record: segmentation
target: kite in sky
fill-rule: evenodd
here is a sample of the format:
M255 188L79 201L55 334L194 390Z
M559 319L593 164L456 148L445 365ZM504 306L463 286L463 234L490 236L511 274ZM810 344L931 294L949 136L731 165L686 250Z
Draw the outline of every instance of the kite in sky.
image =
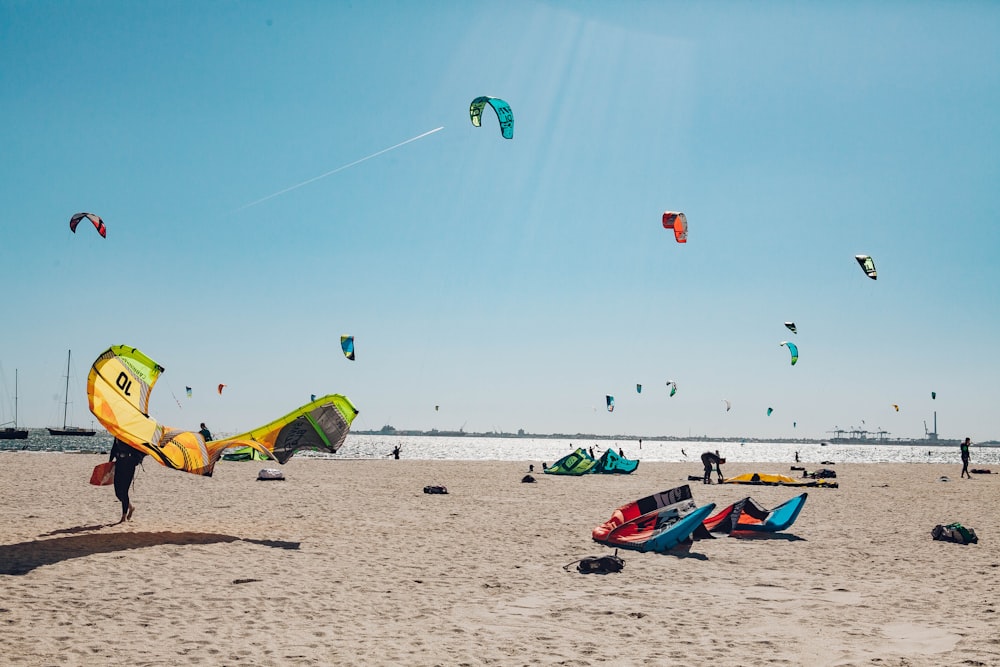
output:
M670 387L669 397L671 397L675 395L677 391L677 383L673 381L667 381L665 385Z
M85 218L89 219L93 224L97 231L102 237L106 238L106 227L101 218L95 214L83 212L72 215L69 225L72 232L75 233L78 225L81 220Z
M900 411L899 410L899 408L898 404L893 404L893 407L896 412Z
M856 255L856 259L861 267L869 278L876 280L877 278L877 273L873 259L867 255Z
M931 394L932 400L936 399L936 391L932 391Z
M784 325L793 333L797 334L797 330L796 326L794 322L785 322Z
M219 395L222 395L223 391L223 390L226 385L220 383L217 388L217 391Z
M794 343L787 341L780 342L780 346L787 346L790 352L791 356L791 365L795 365L798 359L798 351L797 347Z
M171 428L160 424L148 414L148 401L153 388L164 368L137 349L121 345L109 348L95 360L88 376L87 389L90 410L111 435L132 447L147 454L166 467L211 477L215 464L226 448L248 446L283 465L297 450L312 449L335 453L344 442L357 410L344 395L327 395L309 403L263 426L233 437L206 442L201 433Z
M767 416L769 416L772 414L773 410L773 408L769 407L767 409Z
M663 228L674 230L675 239L677 243L686 243L688 226L686 217L684 213L668 211L663 213L662 220Z
M608 412L613 412L614 408L614 397L610 395L606 395L606 400L607 408Z
M185 388L187 398L192 396L192 388L187 386Z
M346 358L350 360L355 360L354 340L354 336L348 335L341 335L341 347Z
M731 403L730 401L726 399L722 399L725 404L727 413L729 410L730 412L731 407Z
M642 385L637 383L636 385L636 389L637 393L641 393L642 389Z
M499 98L484 96L476 97L471 103L470 108L470 118L473 125L477 127L481 126L483 111L487 103L494 109L499 120L502 136L507 139L512 139L514 122L512 111L510 105L505 101Z

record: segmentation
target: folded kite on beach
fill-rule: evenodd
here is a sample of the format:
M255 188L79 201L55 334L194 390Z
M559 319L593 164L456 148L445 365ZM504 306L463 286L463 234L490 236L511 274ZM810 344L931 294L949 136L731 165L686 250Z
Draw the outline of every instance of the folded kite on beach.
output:
M807 498L807 494L803 493L770 510L765 508L751 497L747 497L727 507L704 521L703 526L710 532L734 533L745 532L778 532L791 526L797 518ZM699 537L697 530L694 536Z
M734 477L726 478L723 483L734 484L769 485L792 486L837 488L839 483L829 481L825 479L820 479L812 481L805 481L797 480L784 474L764 473L746 473Z
M698 507L693 500L689 485L684 485L630 502L616 509L610 519L592 530L592 539L608 546L637 550L643 552L650 551L664 553L688 540L696 529L716 506L711 504Z

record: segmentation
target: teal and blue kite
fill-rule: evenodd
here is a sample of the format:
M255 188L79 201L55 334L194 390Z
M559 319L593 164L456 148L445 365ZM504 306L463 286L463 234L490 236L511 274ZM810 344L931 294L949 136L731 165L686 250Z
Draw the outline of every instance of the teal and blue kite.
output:
M355 360L354 336L350 335L341 335L341 344L343 352L346 358L350 360Z
M788 341L784 341L779 344L782 346L787 346L790 352L791 356L791 365L795 365L798 359L798 350L796 344Z
M499 98L484 96L476 97L471 103L470 108L470 118L473 125L477 127L481 127L482 113L487 103L494 109L499 120L502 136L507 139L512 139L514 122L512 111L510 105L505 101Z

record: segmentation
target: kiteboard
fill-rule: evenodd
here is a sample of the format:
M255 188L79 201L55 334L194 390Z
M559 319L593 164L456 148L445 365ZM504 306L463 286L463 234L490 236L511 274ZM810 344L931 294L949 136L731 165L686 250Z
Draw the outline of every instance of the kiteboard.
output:
M90 480L90 484L100 486L113 484L114 478L114 461L110 461L97 465L93 470Z

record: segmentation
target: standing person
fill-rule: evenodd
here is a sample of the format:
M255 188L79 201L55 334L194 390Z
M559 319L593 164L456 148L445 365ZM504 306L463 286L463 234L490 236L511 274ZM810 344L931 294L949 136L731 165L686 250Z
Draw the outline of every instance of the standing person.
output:
M394 459L399 460L400 458L401 449L401 445L397 444L392 451L391 454L394 458Z
M140 464L146 453L138 451L115 437L108 461L114 461L114 487L116 496L121 503L122 513L119 523L131 519L134 511L134 506L130 503L129 490L134 478L136 466Z
M971 475L968 470L968 467L970 459L970 447L971 443L969 437L966 437L964 443L960 444L961 458L963 465L960 477L967 477L971 479Z
M704 468L704 484L711 484L711 475L714 467L718 477L718 483L723 483L723 476L721 470L721 464L726 462L726 459L719 456L717 449L715 452L704 452L701 456Z
M205 423L201 423L199 432L203 437L206 442L212 441L212 436L211 432L207 428Z

